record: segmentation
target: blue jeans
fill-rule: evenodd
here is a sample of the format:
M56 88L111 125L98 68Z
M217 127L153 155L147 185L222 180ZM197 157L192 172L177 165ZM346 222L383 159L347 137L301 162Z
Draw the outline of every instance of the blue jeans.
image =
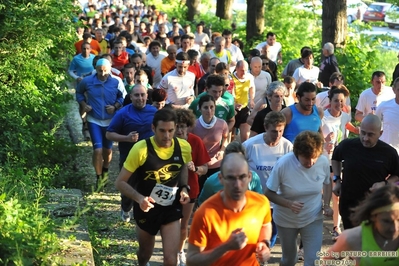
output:
M322 245L323 231L323 219L318 219L320 220L316 220L302 228L288 228L277 225L278 231L282 249L282 257L280 265L283 266L294 266L297 262L297 242L298 232L300 235L303 243L304 257L304 266L314 266L314 261L320 258L315 254L321 250Z

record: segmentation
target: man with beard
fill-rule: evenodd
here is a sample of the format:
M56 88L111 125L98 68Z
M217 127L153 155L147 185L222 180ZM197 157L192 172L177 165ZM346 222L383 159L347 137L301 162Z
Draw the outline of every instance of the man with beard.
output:
M358 138L345 139L335 148L332 157L333 181L335 184L333 193L339 196L339 210L345 230L354 227L350 219L352 208L357 206L365 197L368 192L373 191L389 183L393 184L398 181L399 171L399 165L398 154L394 148L379 139L382 133L381 126L381 121L376 115L368 114L362 121L360 127L360 134ZM344 161L344 171L342 171L342 161ZM341 179L341 171L343 174Z
M135 66L133 64L129 63L130 64L126 64L123 69L124 83L127 94L130 94L132 90L135 85L135 81L134 77L136 72Z
M307 130L317 132L321 132L321 119L323 116L324 111L320 108L318 108L315 104L317 87L312 83L308 82L303 82L299 87L297 91L297 95L298 103L296 103L283 109L281 112L285 115L286 119L286 127L283 136L289 140L293 143L296 136L303 131Z
M131 56L130 55L129 62L133 65L136 70L137 71L141 69L145 71L147 75L148 79L148 83L152 86L153 86L153 78L155 71L154 73L153 69L146 64L146 54L144 53L136 53Z
M176 68L172 71L167 73L162 79L158 87L166 90L168 95L167 99L167 103L171 104L174 107L187 109L191 103L195 98L194 93L195 75L187 70L189 66L190 62L188 54L183 52L179 52L176 57Z
M190 231L187 259L187 265L226 265L234 261L234 265L258 265L267 261L270 257L271 217L270 204L267 198L255 192L248 191L248 184L250 183L252 176L245 158L242 154L234 153L226 154L222 162L218 180L223 184L223 189L204 202L195 212Z
M140 84L136 84L131 90L130 97L132 103L120 109L115 115L107 129L106 135L107 139L118 142L119 150L120 154L119 163L120 170L121 169L133 145L140 140L153 136L151 125L154 115L157 109L151 105L146 104L147 98L147 88ZM122 195L121 206L121 211L122 221L129 222L131 217L130 212L132 208L133 204L132 200ZM133 186L131 180L134 178L130 178L128 183Z

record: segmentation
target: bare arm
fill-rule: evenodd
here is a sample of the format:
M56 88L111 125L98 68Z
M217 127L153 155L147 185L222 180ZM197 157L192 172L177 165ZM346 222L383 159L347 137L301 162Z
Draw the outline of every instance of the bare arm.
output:
M292 112L290 108L289 107L282 109L280 112L285 116L286 120L286 125L287 125L291 122L292 116Z
M124 167L123 166L115 182L115 185L118 190L124 195L140 204L140 203L144 198L144 196L137 192L132 186L128 184L128 181L132 174L133 173L129 171Z
M281 64L282 64L282 52L280 52L282 51L278 52L277 59L278 57L278 63Z
M138 141L138 133L132 132L131 132L127 135L122 135L115 132L111 132L107 131L106 133L106 137L108 140L120 142L132 142L134 143Z
M362 121L364 117L363 112L362 112L358 110L356 110L355 115L355 120L361 122L362 122Z
M242 228L236 228L231 234L227 241L214 248L210 250L204 251L205 247L199 247L189 243L187 255L187 265L192 266L199 265L197 266L209 265L213 263L223 256L231 250L240 250L247 245L247 238Z
M249 138L253 137L254 136L258 135L258 133L252 130L251 129Z
M252 111L247 119L247 123L250 125L252 125L258 111L259 111L267 107L267 105L268 104L264 103L263 98L259 100L258 100L255 105Z
M183 185L187 185L188 183L188 167L187 163L183 165L180 172L180 180L179 184L180 186Z
M231 119L227 121L229 132L231 132L235 124L235 117L232 117Z
M332 170L333 170L333 174L337 176L341 176L342 167L342 163L341 161L331 160Z
M251 87L249 89L249 100L250 108L253 109L255 105L254 100L254 89L255 88Z
M394 175L390 175L386 180L378 182L375 182L369 190L372 192L382 187L383 187L389 183L390 184L395 184L398 180L398 176Z
M332 183L331 180L329 184L323 184L323 198L324 206L330 206L330 203L332 195Z
M197 266L209 265L217 260L224 255L230 250L227 241L219 246L211 250L206 251L204 252L205 247L198 247L190 243L188 244L187 259L187 265L192 266L194 266L199 265Z
M272 226L271 222L268 223L263 225L260 232L258 242L265 240L270 240L272 233Z
M208 170L208 166L207 163L204 164L200 166L197 166L198 170L196 172L199 176L204 175L206 174Z
M333 173L336 176L341 176L342 167L342 163L341 161L331 160L331 162ZM341 187L341 182L338 180L337 180L334 185L333 192L336 196L338 196L340 195Z
M324 116L324 111L321 107L317 107L318 113L321 120Z
M268 199L272 202L279 205L287 208L291 208L292 203L293 202L285 198L280 195L279 195L274 191L269 190L266 186L265 190L265 194Z
M323 259L340 259L341 257L341 252L346 251L356 251L361 250L361 226L353 228L343 231L342 233L338 238L336 242L329 248L327 252L327 256L324 256Z

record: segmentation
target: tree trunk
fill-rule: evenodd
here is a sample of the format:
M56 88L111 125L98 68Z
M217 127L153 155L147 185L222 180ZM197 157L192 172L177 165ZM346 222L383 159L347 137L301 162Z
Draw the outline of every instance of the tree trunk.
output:
M187 18L188 21L192 21L194 20L194 16L199 13L198 7L200 3L200 0L186 0L186 6L188 7Z
M347 11L346 13L347 5L347 0L323 0L322 12L322 46L327 42L331 42L337 47L345 47L345 39L347 31Z
M232 14L233 0L217 0L216 11L216 16L220 18L221 19L231 20L232 16Z
M247 0L247 18L246 35L246 39L249 40L254 37L259 36L263 33L264 29L264 0Z

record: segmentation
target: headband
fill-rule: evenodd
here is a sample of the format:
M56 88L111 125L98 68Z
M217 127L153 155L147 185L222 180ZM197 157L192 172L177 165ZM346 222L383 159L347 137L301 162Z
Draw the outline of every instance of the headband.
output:
M394 210L399 210L399 202L395 202L395 203L381 207L378 208L373 210L371 213L371 215L374 215L379 213L386 212Z
M98 60L96 64L96 67L101 66L106 66L111 67L111 64L109 60L104 58L102 58Z
M190 64L190 61L188 60L177 60L174 62L178 63L185 64Z

